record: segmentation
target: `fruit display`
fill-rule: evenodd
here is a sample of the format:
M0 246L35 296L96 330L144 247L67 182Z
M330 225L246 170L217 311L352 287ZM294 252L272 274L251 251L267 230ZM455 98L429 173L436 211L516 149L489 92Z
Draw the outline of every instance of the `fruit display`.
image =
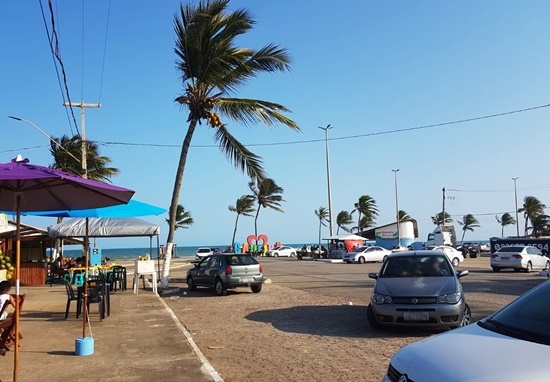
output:
M6 278L7 280L11 280L13 276L13 273L15 269L13 265L11 263L11 259L8 255L4 256L2 250L0 250L0 270L5 268L6 272Z

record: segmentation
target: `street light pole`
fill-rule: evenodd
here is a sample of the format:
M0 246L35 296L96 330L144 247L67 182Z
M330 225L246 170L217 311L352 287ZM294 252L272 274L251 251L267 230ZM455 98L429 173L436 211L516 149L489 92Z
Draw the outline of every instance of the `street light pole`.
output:
M328 199L329 221L329 227L330 237L334 236L333 235L333 230L332 207L331 188L330 167L328 137L328 130L332 129L330 124L325 127L318 127L325 132L326 159L327 182L328 194Z
M514 180L514 185L515 203L515 209L516 221L516 225L517 237L519 237L519 228L518 209L517 188L517 179L519 179L519 177L512 178L513 182Z
M400 219L399 214L398 193L398 181L397 174L399 170L399 169L394 170L393 168L391 171L394 172L395 195L396 213L397 231L398 243L398 247L402 246L401 245L401 240L400 242L401 237L400 232Z

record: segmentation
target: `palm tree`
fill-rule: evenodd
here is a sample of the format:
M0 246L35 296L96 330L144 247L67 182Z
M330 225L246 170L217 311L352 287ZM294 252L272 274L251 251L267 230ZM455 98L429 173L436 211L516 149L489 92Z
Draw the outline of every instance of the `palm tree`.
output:
M357 226L358 232L361 232L363 229L373 225L376 217L379 211L376 205L376 201L372 197L368 195L361 195L358 200L358 202L354 203L354 210L350 213L353 214L356 210L358 213L358 224Z
M52 138L57 144L52 142L50 146L50 152L53 157L54 163L50 165L51 168L62 171L81 176L83 174L82 169L82 165L80 159L82 156L82 141L80 135L76 135L70 138L64 134L61 138ZM119 173L119 169L113 167L109 167L111 160L109 157L99 155L99 149L97 144L91 141L87 141L86 146L87 172L87 178L98 181L109 182L111 177Z
M475 216L471 214L467 214L462 217L462 221L458 221L458 222L462 227L463 232L461 240L462 243L466 232L467 231L474 231L474 228L480 227L479 221L475 217Z
M278 212L284 212L281 208L281 204L284 200L281 195L284 191L282 187L278 186L273 179L268 178L256 181L253 180L249 182L249 187L252 193L251 197L258 203L257 209L254 222L255 230L255 236L258 237L257 222L259 214L261 208L270 208Z
M532 236L537 237L541 236L542 235L547 235L550 231L550 216L546 215L547 214L543 214L535 217L532 222L531 221L532 225L530 228L532 229Z
M338 213L338 214L336 218L337 230L337 236L339 233L339 229L341 228L346 232L350 232L350 229L346 226L353 223L353 219L351 215L348 211L343 210Z
M400 222L405 220L409 220L412 219L410 215L406 212L402 210L399 210L398 213L399 220Z
M183 94L174 100L189 111L187 118L188 126L182 146L176 174L169 212L170 220L166 250L169 254L173 243L176 214L189 147L196 127L204 122L214 130L214 138L222 151L235 167L254 179L260 181L266 177L262 165L261 158L250 151L230 133L220 115L244 125L251 125L260 123L270 126L280 123L298 131L296 123L281 113L290 111L282 105L264 100L228 97L228 93L235 93L239 86L263 72L281 72L289 70L290 59L286 50L274 44L268 44L258 50L238 47L235 41L253 28L254 20L246 9L231 11L227 8L229 0L201 0L195 4L181 5L178 13L174 16L176 67L180 74L184 89ZM168 286L169 263L171 259L167 256L163 264L162 287Z
M322 226L326 226L326 222L328 222L329 210L325 207L320 206L319 209L314 211L315 214L319 220L319 246L321 246L321 234Z
M434 216L431 217L433 224L438 225L443 225L447 223L451 223L454 221L453 220L450 215L446 212L445 213L445 217L443 222L443 212L439 212Z
M546 207L539 199L533 196L526 196L524 199L523 207L517 211L524 214L525 222L525 231L524 235L528 237L528 225L529 221L533 222L537 216L544 214L544 210Z
M509 213L505 213L501 216L495 216L496 219L500 224L502 228L501 233L501 237L504 237L504 227L508 225L512 225L517 223L514 217Z
M184 229L188 229L194 222L190 211L185 211L184 207L183 206L178 204L177 208L176 219L176 224L175 228L176 230L180 228ZM169 225L170 223L169 219L166 219L166 221Z
M250 195L244 195L237 199L235 205L228 206L229 211L234 212L237 214L235 223L234 230L231 247L234 248L235 243L235 239L238 225L238 221L240 216L241 215L249 217L253 216L253 212L255 211L254 205L255 201L254 197Z

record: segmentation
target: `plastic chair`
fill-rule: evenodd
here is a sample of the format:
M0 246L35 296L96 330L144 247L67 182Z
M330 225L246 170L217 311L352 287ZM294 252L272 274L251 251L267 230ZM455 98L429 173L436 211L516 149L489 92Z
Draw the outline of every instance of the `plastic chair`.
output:
M105 290L106 286L105 283L100 280L88 280L88 288L87 309L89 313L90 303L97 303L99 309L100 321L105 318L105 309L106 305L105 298Z
M71 302L74 301L78 301L78 297L76 296L71 284L64 278L60 281L65 285L67 293L67 302L66 306L65 319L69 318L68 317ZM80 305L81 304L77 303L77 307L76 318L78 318L80 314Z
M126 268L122 266L113 266L111 269L110 278L111 286L111 290L113 290L116 292L118 286L120 290L125 291L126 289Z

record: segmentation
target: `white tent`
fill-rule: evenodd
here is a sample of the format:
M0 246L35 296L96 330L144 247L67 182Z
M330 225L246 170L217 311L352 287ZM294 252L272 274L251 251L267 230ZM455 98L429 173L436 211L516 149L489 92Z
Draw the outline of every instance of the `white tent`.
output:
M158 236L160 233L160 227L141 219L135 218L89 218L88 229L88 237L117 237ZM48 227L48 235L52 237L62 238L67 237L86 237L86 218L79 219L69 219L59 224Z
M354 241L358 240L362 240L364 241L369 239L356 235L352 234L348 234L346 235L337 235L324 238L322 239L325 240L335 240L339 241L350 240L354 240Z

